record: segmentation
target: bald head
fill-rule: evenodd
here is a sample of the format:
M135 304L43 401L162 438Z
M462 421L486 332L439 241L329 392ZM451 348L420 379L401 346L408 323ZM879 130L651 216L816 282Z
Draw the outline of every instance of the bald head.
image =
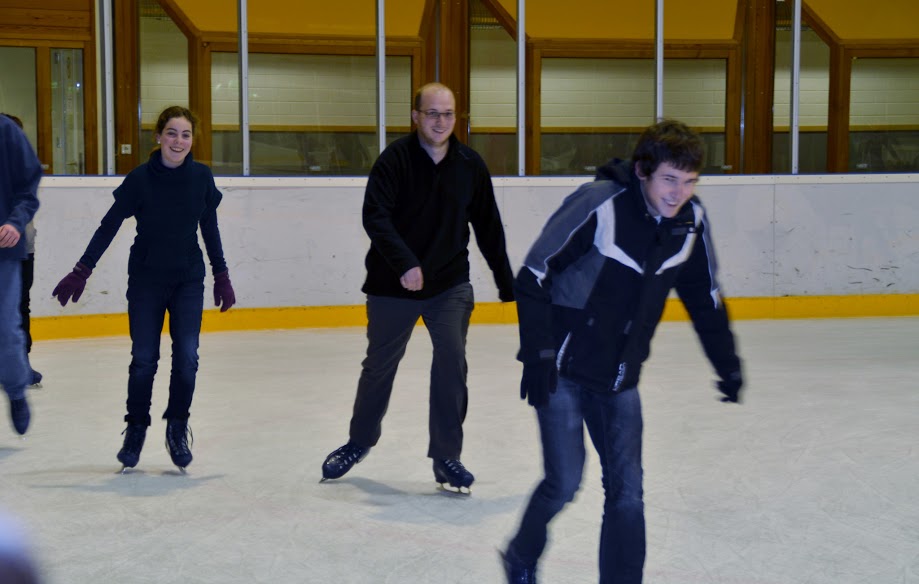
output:
M424 85L415 92L413 103L413 108L417 111L422 111L424 98L434 94L444 93L448 94L455 104L455 97L451 89L445 85L437 82L433 82Z

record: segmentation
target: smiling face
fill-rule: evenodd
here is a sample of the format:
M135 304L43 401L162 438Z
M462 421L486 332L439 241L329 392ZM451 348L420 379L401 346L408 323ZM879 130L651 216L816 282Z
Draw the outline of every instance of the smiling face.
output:
M455 99L453 93L445 87L435 87L425 91L421 96L419 107L411 112L412 119L418 129L418 135L424 146L434 149L445 148L454 129L455 123Z
M667 162L662 162L650 176L643 176L637 162L635 166L635 170L641 180L643 193L648 207L661 217L668 218L673 218L690 198L698 181L699 172L679 170Z
M176 168L182 165L190 151L193 143L193 125L186 117L180 116L171 118L167 121L161 133L154 135L160 145L163 165L169 168Z

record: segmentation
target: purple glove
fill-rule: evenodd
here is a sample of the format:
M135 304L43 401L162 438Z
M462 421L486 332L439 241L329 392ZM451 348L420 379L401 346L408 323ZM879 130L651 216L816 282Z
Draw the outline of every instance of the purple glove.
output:
M227 271L222 272L214 275L214 283L213 290L214 294L215 306L222 306L219 312L225 312L231 308L236 302L235 294Z
M88 277L92 274L92 269L79 262L78 262L71 273L67 274L58 284L52 292L52 296L57 297L62 307L65 306L72 297L73 302L77 302L80 298L85 288Z

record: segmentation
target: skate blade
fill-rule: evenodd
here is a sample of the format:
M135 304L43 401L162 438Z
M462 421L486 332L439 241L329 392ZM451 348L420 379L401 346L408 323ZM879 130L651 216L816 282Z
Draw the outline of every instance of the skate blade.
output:
M29 389L42 389L43 387L42 383L40 382L32 384L28 385Z
M123 466L122 466L121 470L116 473L117 474L125 475L126 474L130 474L134 471L133 467Z
M446 483L437 483L437 489L446 493L468 496L471 495L471 491L470 487L455 487Z

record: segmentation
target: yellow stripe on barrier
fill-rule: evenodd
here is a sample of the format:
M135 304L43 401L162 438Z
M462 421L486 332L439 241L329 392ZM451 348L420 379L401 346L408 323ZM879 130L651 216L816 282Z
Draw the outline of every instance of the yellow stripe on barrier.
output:
M919 316L919 294L897 295L805 296L770 298L731 298L726 301L732 318L738 320L775 319ZM261 308L235 308L223 314L215 310L205 310L202 327L205 332L311 328L358 327L366 325L366 311L363 305L340 306ZM33 339L38 340L128 335L128 315L121 313L88 315L32 318L31 325ZM516 304L496 303L477 303L472 316L472 324L512 324L517 322ZM662 320L671 321L687 320L688 316L679 300L669 299Z

